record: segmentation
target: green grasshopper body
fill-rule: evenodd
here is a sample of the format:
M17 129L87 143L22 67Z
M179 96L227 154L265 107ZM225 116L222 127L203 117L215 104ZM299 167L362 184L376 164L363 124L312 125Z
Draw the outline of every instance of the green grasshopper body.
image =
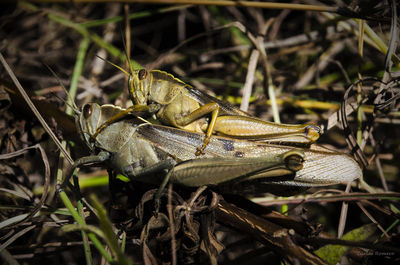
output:
M309 149L301 149L258 142L234 139L218 136L212 137L207 148L207 152L200 158L195 155L196 148L204 141L205 135L201 133L191 132L171 127L150 124L132 116L128 116L105 127L94 140L93 136L99 127L113 117L125 110L111 105L86 104L77 120L77 125L84 140L92 150L97 150L100 155L78 160L75 166L85 162L108 162L112 168L134 180L155 183L160 183L163 179L151 173L167 169L171 172L170 180L181 185L195 187L206 185L217 185L231 183L270 183L283 186L306 187L344 183L351 181L361 176L361 170L357 163L349 156L315 146Z
M133 71L130 77L130 96L135 105L151 105L158 119L164 124L191 131L198 132L206 132L207 137L205 139L201 149L196 152L203 152L210 139L212 133L216 133L234 138L238 138L262 140L271 143L284 143L308 145L315 142L319 137L320 128L314 125L296 125L278 124L261 120L251 116L237 108L227 103L205 94L167 73L162 71L154 70L148 72L144 69L137 71ZM208 122L204 117L210 114L212 115Z
M253 117L230 104L219 100L204 93L194 88L171 75L165 72L157 70L147 71L143 69L138 71L134 71L130 74L117 66L114 65L129 75L129 93L134 105L127 113L135 108L139 107L146 110L150 114L155 114L157 119L163 124L194 132L207 133L200 148L195 151L196 155L202 154L210 140L213 133L233 138L262 141L274 144L285 144L303 146L308 146L315 142L320 136L320 128L315 125L306 124L300 125L279 124L266 121ZM98 133L119 117L114 117L104 124L95 135L96 138Z

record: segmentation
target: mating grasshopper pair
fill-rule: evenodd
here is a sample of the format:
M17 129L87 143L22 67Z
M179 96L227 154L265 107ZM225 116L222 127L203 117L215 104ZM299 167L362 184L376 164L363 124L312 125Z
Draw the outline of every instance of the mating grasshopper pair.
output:
M314 186L349 182L361 176L361 169L351 157L310 144L319 139L320 127L313 125L291 125L277 124L261 120L251 116L235 107L205 94L167 73L162 71L131 70L131 74L113 64L129 76L129 93L134 105L128 109L124 109L110 105L85 104L76 124L84 140L92 150L101 150L98 155L80 159L74 164L77 166L82 163L108 161L112 168L134 180L161 184L162 179L157 179L157 175L152 173L167 169L168 173L166 179L187 186L215 185L236 183L247 184L249 191L259 187L261 193L265 188L274 186L284 191L286 187L303 189ZM136 112L154 114L161 123L175 127L169 127L151 124L129 115ZM214 132L221 136L210 137ZM211 114L209 121L204 117Z
M211 137L206 153L200 157L195 155L196 148L204 142L205 134L192 132L176 128L151 124L133 115L127 116L108 125L94 137L99 128L110 119L125 112L127 110L111 105L99 106L94 103L84 105L77 119L77 127L81 135L91 150L97 151L97 155L81 158L74 163L74 168L84 163L105 162L116 171L134 180L158 184L166 180L186 186L197 187L204 185L227 185L240 183L250 192L265 192L265 188L270 186L285 187L302 190L314 186L321 186L349 182L361 176L362 172L357 163L350 157L315 145L304 149L294 147L215 136ZM153 174L164 170L168 171L167 178L161 174ZM275 190L266 189L271 192Z

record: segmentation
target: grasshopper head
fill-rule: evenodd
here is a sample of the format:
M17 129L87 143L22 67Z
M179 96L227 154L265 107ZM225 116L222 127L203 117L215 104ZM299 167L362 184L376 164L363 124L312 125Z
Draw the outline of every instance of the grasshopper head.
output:
M135 105L148 105L149 95L149 89L151 82L151 74L144 69L134 71L130 66L130 73L119 66L109 61L98 56L101 59L107 62L124 73L127 76L129 76L129 94L131 99ZM131 67L131 65L128 56L127 59Z
M144 69L142 69L137 71L133 71L129 78L129 90L130 96L135 105L147 105L148 103L150 90L151 78L151 74L147 71Z
M81 113L77 116L76 123L77 130L83 141L87 144L90 149L94 149L94 142L92 137L95 133L99 125L99 121L101 116L101 108L98 104L94 103L86 103L82 108Z

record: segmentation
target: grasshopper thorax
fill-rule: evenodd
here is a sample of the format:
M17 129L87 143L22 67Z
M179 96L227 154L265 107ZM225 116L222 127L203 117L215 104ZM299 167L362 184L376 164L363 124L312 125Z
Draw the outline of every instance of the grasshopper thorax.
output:
M107 122L114 117L125 110L115 105L106 104L101 106L95 103L87 103L82 107L82 111L77 117L76 122L76 126L82 139L88 146L92 150L97 147L107 150L110 149L110 145L115 145L114 141L109 141L108 138L114 138L122 141L126 141L126 139L134 128L130 124L120 123L112 123L108 124ZM99 132L99 127L104 127L104 129ZM125 127L131 127L133 128L128 129Z

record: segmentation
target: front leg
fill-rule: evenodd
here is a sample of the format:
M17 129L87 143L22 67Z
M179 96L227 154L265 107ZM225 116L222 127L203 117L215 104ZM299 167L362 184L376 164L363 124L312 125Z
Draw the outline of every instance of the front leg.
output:
M154 113L154 111L155 107L153 106L150 107L146 105L133 105L126 109L113 116L97 128L96 132L93 134L92 139L96 141L97 136L107 127L112 124L124 118L129 115L136 115L140 113Z
M72 176L76 168L86 164L99 163L103 162L109 159L111 155L110 154L109 152L101 151L99 154L91 156L82 157L76 160L73 164L67 171L66 176L61 185L59 185L58 190L61 191L66 185L69 180Z

